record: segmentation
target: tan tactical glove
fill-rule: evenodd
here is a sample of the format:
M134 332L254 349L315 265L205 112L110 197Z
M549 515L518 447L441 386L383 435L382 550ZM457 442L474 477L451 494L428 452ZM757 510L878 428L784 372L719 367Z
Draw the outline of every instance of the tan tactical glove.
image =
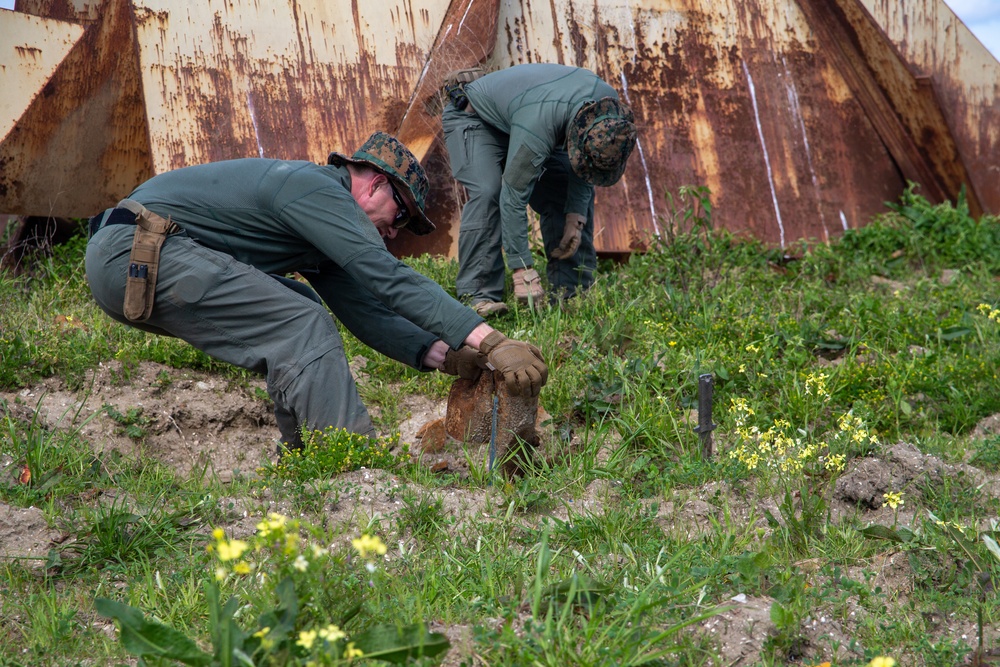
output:
M531 397L537 396L541 388L547 381L548 371L539 349L533 345L509 339L498 331L493 331L485 337L480 345L480 350L494 369L502 373L508 390L510 394Z
M451 375L456 375L461 378L474 381L478 378L482 371L478 360L480 355L479 351L474 348L468 346L464 346L458 350L449 349L446 354L441 372Z
M582 230L586 223L586 217L575 213L568 213L565 217L565 223L563 235L559 246L551 254L551 258L556 259L563 260L571 258L576 252L581 242Z

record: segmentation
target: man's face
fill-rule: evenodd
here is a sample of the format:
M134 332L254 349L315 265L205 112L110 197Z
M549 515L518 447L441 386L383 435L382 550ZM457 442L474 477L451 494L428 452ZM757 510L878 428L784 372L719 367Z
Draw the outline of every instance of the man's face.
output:
M383 239L393 239L409 219L409 212L400 194L395 191L390 181L383 177L372 182L372 191L367 201L362 206Z

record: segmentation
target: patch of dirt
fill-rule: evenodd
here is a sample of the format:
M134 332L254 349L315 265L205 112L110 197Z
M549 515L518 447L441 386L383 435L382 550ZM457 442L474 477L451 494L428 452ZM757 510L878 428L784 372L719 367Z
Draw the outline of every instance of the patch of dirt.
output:
M251 382L248 388L237 388L210 374L173 369L159 364L146 362L127 372L119 363L101 364L80 391L70 391L61 378L49 378L39 385L13 394L0 392L0 400L37 410L40 423L47 428L78 429L80 435L90 441L98 454L115 450L126 455L154 458L183 476L207 473L227 482L235 474L251 474L262 459L274 455L278 434L269 404L253 397L254 388L264 390L264 381ZM137 434L134 438L126 432L131 425Z
M59 531L49 528L42 510L35 508L18 508L0 503L0 559L26 559L35 560L39 565L43 562L53 541L60 535Z
M862 458L853 462L837 481L834 490L834 499L863 510L877 510L883 507L885 501L883 493L905 491L909 494L919 494L919 485L925 483L940 484L944 478L957 479L964 477L970 485L980 489L987 496L1000 498L1000 480L972 466L965 464L947 464L937 457L923 454L912 444L901 442L892 446L884 456Z
M37 408L39 424L46 428L76 428L98 453L116 452L155 459L181 475L212 475L225 482L237 476L253 476L260 462L274 458L278 432L260 379L237 387L213 375L146 362L131 371L114 362L99 366L82 390L72 391L57 377L20 392L0 394L0 408L29 423ZM221 499L230 514L226 532L237 538L251 535L260 519L271 511L289 515L307 511L340 528L345 541L375 521L394 530L408 494L432 493L455 528L471 521L489 520L505 502L495 489L442 488L429 491L383 470L360 470L315 483L310 508L294 508L263 490L258 496ZM914 517L909 508L897 513L884 506L883 494L892 491L918 492L920 485L963 476L989 496L1000 497L999 479L966 464L949 464L902 441L875 456L854 460L835 485L831 501L834 520L859 519L862 524L913 525ZM718 524L741 527L760 536L771 530L764 518L764 509L778 515L775 499L761 496L749 482L736 487L720 480L696 489L677 489L671 497L643 501L656 507L656 520L667 535L692 539L712 533ZM727 603L727 610L699 624L695 630L718 646L721 665L757 664L777 630L770 616L774 599L739 594ZM402 442L410 444L413 455L434 471L461 476L480 473L487 459L487 445L467 446L449 439L429 453L420 449L418 433L427 425L445 418L446 401L406 395L397 410L406 417L398 427ZM856 604L844 618L805 618L798 630L796 651L810 664L860 658L847 652L853 628L862 621L879 622L872 611ZM48 525L40 508L22 509L0 504L0 558L29 558L41 564L60 533ZM912 579L905 553L894 553L843 570L846 577L884 591L886 606L905 605ZM618 497L621 481L602 479L591 482L582 492L554 490L544 513L567 522L571 517L602 513L605 505ZM443 664L457 666L474 654L471 626L431 627L448 635L454 645ZM538 456L554 462L565 449L580 446L577 437L565 445L548 431ZM1000 432L1000 414L984 420L974 432L979 438ZM975 636L975 627L958 627L942 618L940 634ZM813 575L810 585L824 585L817 562L804 561L794 566ZM0 459L0 476L16 480L18 461ZM390 545L389 560L412 539L403 534L399 545ZM142 434L132 438L126 431L129 420ZM613 442L597 458L606 458ZM354 370L364 383L363 370Z

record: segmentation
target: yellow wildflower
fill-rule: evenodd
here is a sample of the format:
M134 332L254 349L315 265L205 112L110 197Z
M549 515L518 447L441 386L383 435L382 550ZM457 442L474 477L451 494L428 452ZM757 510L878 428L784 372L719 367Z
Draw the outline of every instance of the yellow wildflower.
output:
M298 534L292 533L288 533L285 537L284 553L290 556L296 554L298 550L298 545L300 538Z
M896 662L893 658L885 656L880 656L875 658L868 663L867 667L895 667Z
M256 527L260 538L265 538L273 532L279 531L283 529L287 521L286 517L277 513L270 513L267 519L258 523Z
M338 641L346 637L346 634L337 625L331 624L326 627L321 629L318 631L319 637L331 643Z
M353 660L355 658L361 657L365 654L361 650L355 647L354 642L349 642L345 650L344 657L349 660ZM889 665L885 667L893 667Z
M379 555L383 555L387 552L387 548L379 537L363 534L360 538L352 539L352 545L362 558L368 558L370 553Z
M244 575L250 574L251 568L249 564L244 561L240 561L233 566L233 571L235 574Z
M275 641L269 637L270 627L265 627L253 634L253 636L260 639L260 646L265 650L269 650L274 647Z
M296 644L306 649L310 649L315 641L318 635L317 631L313 630L305 630L300 633Z
M240 540L229 540L231 541L220 540L216 545L219 559L224 562L237 559L249 548L248 542Z
M903 497L901 492L888 492L883 494L884 501L883 507L888 506L894 510L903 505L904 505Z
M824 465L825 468L833 472L839 472L844 470L846 458L844 454L835 454L828 457Z

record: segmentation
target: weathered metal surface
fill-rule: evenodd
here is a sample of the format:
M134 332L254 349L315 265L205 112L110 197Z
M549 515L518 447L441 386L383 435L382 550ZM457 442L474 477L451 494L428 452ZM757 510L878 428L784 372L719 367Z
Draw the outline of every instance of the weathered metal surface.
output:
M84 24L94 22L100 18L102 7L104 0L16 0L14 4L14 10L37 16L66 21L72 21Z
M0 10L3 21L0 25L0 88L3 92L0 96L0 136L5 136L44 87L59 65L83 34L83 28L76 24L46 19L4 10Z
M440 90L446 75L452 71L473 66L485 61L496 44L499 0L454 0L445 15L436 40L395 134L415 153L425 166L431 185L429 211L438 228L436 233L420 237L404 234L387 243L390 250L402 254L432 254L457 255L458 227L462 197L461 187L452 177L441 135L440 113L443 106Z
M957 198L963 186L967 186L967 199L973 215L981 215L983 211L974 187L935 94L932 80L927 76L915 76L906 65L866 9L854 0L798 0L814 31L824 53L830 57L848 84L906 179L920 184L924 193L935 202Z
M138 183L153 174L149 157L147 131L143 113L144 101L139 84L139 73L129 55L134 52L131 14L126 3L107 3L102 20L84 31L0 142L0 211L29 215L77 217L87 216L118 200ZM0 34L11 35L21 19L40 20L23 14L3 12L0 16Z
M1000 66L997 61L944 2L933 0L908 0L904 3L893 0L858 0L865 7L912 70L929 78L984 210L1000 214Z
M84 216L112 203L149 175L188 164L253 155L323 161L330 149L351 150L376 128L398 132L422 156L434 189L428 206L440 232L425 239L401 234L390 248L399 253L454 251L462 191L451 179L436 112L427 106L447 70L474 65L490 54L487 67L546 61L588 66L614 85L636 111L640 142L619 185L598 189L598 250L623 253L643 246L669 218L669 197L682 185L707 185L712 191L716 224L783 245L804 237L823 239L864 223L903 191L906 179L916 175L940 196L950 196L964 181L986 211L1000 212L1000 66L939 0L828 0L529 0L387 0L376 3L287 0L265 6L250 0L215 0L177 5L166 0L20 0L17 8L48 16L75 17L88 27L82 35L64 37L65 58L48 74L35 74L35 95L12 95L21 111L0 109L0 122L11 128L0 136L0 211L22 214ZM9 13L0 10L0 35L17 35Z
M135 27L154 165L157 172L193 163L245 156L321 160L332 150L353 150L373 129L397 127L434 41L446 7L440 2L290 2L262 5L252 0L232 0L192 3L179 10L175 2L150 0L135 3Z
M587 66L601 74L632 104L640 121L640 143L620 184L598 191L598 245L604 251L626 251L659 228L668 213L667 192L674 192L683 184L701 184L711 187L717 224L784 245L798 238L826 238L846 228L861 225L900 194L913 170L902 171L870 114L818 36L818 31L794 0L648 0L642 3L602 2L585 7L565 0L547 2L505 1L501 16L500 39L492 64L504 66L518 62L554 61ZM942 125L940 113L933 123L909 122L903 134L927 140L918 130ZM933 159L950 137L945 135L925 157ZM949 194L957 193L962 174L951 177ZM1000 159L995 151L984 160L995 165ZM995 60L986 64L994 74L1000 70ZM954 164L945 157L936 166ZM923 100L921 109L937 108Z

